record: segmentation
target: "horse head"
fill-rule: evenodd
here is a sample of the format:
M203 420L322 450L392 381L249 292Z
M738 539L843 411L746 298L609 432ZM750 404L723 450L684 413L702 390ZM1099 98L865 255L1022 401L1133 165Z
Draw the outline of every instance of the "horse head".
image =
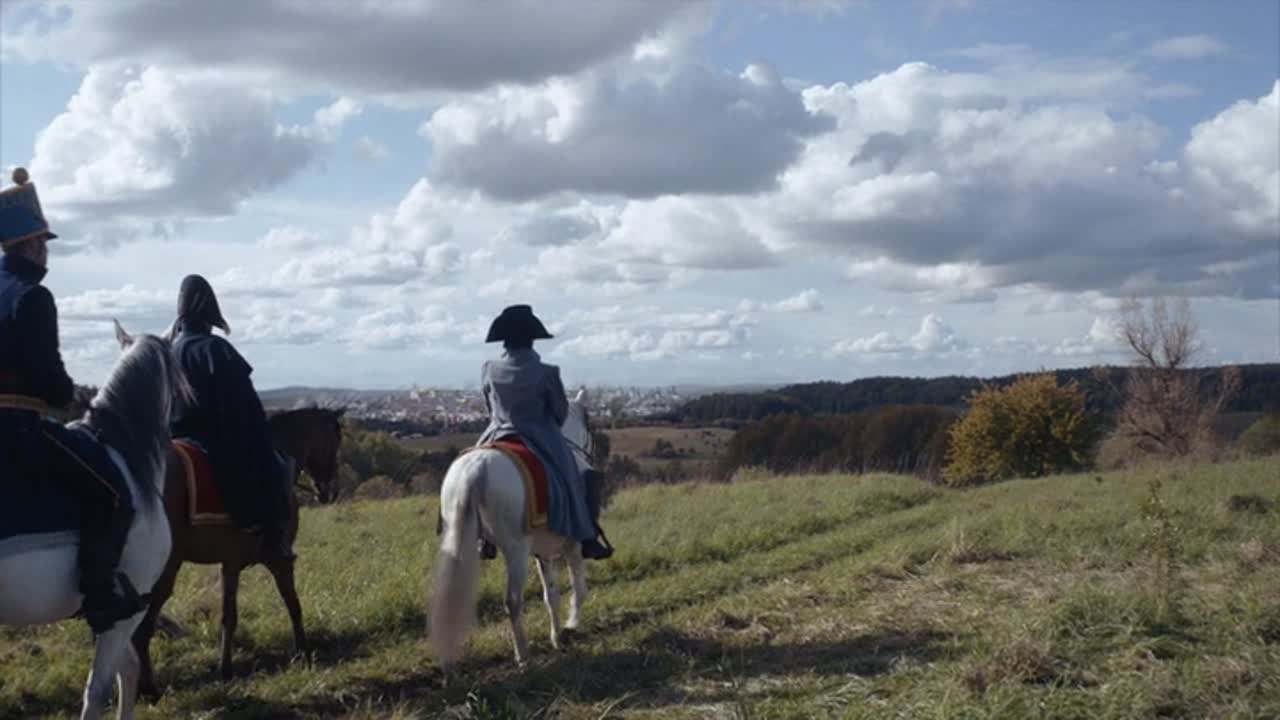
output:
M151 335L133 336L126 331L117 320L113 320L115 335L121 347L122 353L109 377L91 401L83 422L112 440L111 445L123 458L134 476L140 480L150 474L151 483L141 483L142 487L160 490L164 479L161 471L169 445L169 424L172 407L175 397L190 398L192 394L190 386L172 354L170 343L165 339Z
M313 482L317 499L321 504L327 504L336 498L340 448L342 443L344 408L307 407L273 414L268 419L274 445L294 458L298 468L307 472Z

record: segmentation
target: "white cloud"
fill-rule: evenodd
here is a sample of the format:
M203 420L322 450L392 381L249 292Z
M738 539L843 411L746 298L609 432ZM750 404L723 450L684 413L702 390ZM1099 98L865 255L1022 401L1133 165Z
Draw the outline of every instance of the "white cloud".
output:
M1146 55L1165 60L1194 60L1224 53L1229 49L1226 44L1211 35L1202 34L1165 37L1151 44L1145 51Z
M800 313L821 311L824 307L820 298L820 294L816 289L810 288L794 295L772 303L764 303L748 300L744 300L739 303L739 310L746 312L761 310L782 313Z
M318 154L346 116L340 110L325 114L323 127L282 126L273 115L273 101L268 95L205 73L182 74L154 67L137 72L132 67L91 67L66 109L39 134L30 166L32 178L38 183L52 222L86 224L81 236L110 221L145 223L230 215L252 194L277 187L302 169Z
M374 139L367 135L363 135L357 142L357 148L360 153L365 159L376 162L384 160L390 157L390 148L384 143Z
M270 229L257 243L262 247L268 249L289 251L293 252L307 250L314 248L321 244L321 239L318 233L302 228L294 226L284 226Z
M1193 178L1230 214L1231 221L1245 231L1273 239L1280 234L1280 104L1280 80L1276 80L1269 94L1254 100L1241 100L1211 119L1194 126L1184 154Z
M90 63L117 61L152 63L193 70L211 67L302 92L320 90L394 95L444 89L476 89L503 82L530 83L552 75L565 75L625 53L642 40L705 11L706 3L620 3L573 0L548 5L515 1L475 3L363 2L298 2L291 0L262 0L246 4L161 0L131 0L127 2L72 2L65 0L36 8L50 21L6 23L0 44L11 57Z
M332 249L289 260L272 275L274 285L285 288L360 285L397 285L423 276L424 268L421 258L409 252L361 252L344 249Z
M399 303L386 306L359 316L343 335L343 341L354 350L415 350L420 354L431 354L439 349L481 343L489 321L481 317L462 321L441 304L418 307L404 303Z
M665 197L650 201L628 203L621 213L616 226L609 231L601 246L621 261L652 263L665 266L717 270L738 270L764 267L776 264L780 261L746 225L742 217L732 205L709 198L685 197Z
M131 283L117 289L95 289L61 298L58 302L59 317L63 320L78 321L108 321L116 317L123 323L142 319L153 320L160 316L173 313L176 309L176 294L141 289Z
M1276 90L1258 100L1242 102L1197 128L1180 161L1160 162L1163 130L1140 116L1117 117L1100 106L1044 102L1029 105L998 86L993 75L947 73L926 64L909 64L859 84L809 88L804 95L810 107L838 117L837 131L811 139L800 160L783 174L781 191L739 203L742 213L773 244L780 233L796 246L850 256L849 275L894 291L932 293L938 301L994 300L994 288L1031 284L1064 292L1095 290L1111 294L1189 288L1195 293L1265 297L1274 283L1273 268L1253 262L1234 274L1221 272L1229 261L1250 260L1267 252L1280 232Z
M716 353L743 346L751 338L754 321L747 313L722 310L693 309L682 312L664 312L657 306L632 306L615 305L586 310L574 310L552 325L553 332L564 339L552 352L552 357L571 357L588 358L623 357L635 360L654 360L677 357L689 352L705 352Z
M619 71L614 66L575 77L558 77L534 87L504 87L448 103L436 111L422 130L433 146L430 176L435 183L479 189L499 199L525 199L563 191L606 193L645 198L675 193L748 193L774 187L777 175L797 156L804 138L829 128L831 119L812 115L771 69L755 64L736 76L680 62L660 75Z
M916 332L908 338L903 338L892 333L883 331L868 336L838 341L829 352L834 356L850 356L874 354L888 354L892 355L913 354L918 357L936 357L949 355L967 350L971 347L969 342L960 336L941 318L934 314L927 314L922 320Z
M336 322L332 316L292 307L282 307L277 303L268 303L260 301L250 304L243 330L235 336L247 342L283 345L312 345L332 340L335 334Z

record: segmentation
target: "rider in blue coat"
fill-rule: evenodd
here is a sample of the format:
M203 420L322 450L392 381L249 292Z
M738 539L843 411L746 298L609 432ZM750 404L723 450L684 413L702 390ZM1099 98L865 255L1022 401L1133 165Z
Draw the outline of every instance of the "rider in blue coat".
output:
M96 635L146 608L134 589L117 569L134 515L131 495L123 477L97 438L47 418L49 408L65 408L73 401L74 385L61 359L56 305L53 294L41 284L47 272L48 241L56 238L45 221L34 185L28 183L28 173L20 167L12 176L17 186L0 192L0 352L0 484L12 493L24 483L53 483L66 490L79 509L80 523L78 559L81 591L85 598L80 611ZM14 527L0 527L0 535L22 533L30 519L0 512L0 520Z
M485 342L504 342L504 352L498 359L484 363L482 374L482 389L491 417L490 424L477 443L484 444L512 435L518 435L544 464L548 478L551 501L548 516L548 526L553 532L581 541L583 556L589 559L604 559L612 556L613 548L601 543L602 533L597 523L598 509L596 477L584 478L560 430L569 409L558 366L543 363L532 347L534 340L552 337L528 305L515 305L506 308L492 323ZM494 556L493 549L484 547L485 557Z
M262 529L265 559L290 559L294 556L286 529L289 516L288 484L291 480L292 465L275 450L269 431L266 414L251 380L252 367L225 338L212 334L214 326L230 334L211 285L200 275L189 275L181 282L177 317L171 333L175 337L173 350L194 392L192 401L176 400L171 421L171 435L197 443L208 454L218 489L231 517L241 529Z

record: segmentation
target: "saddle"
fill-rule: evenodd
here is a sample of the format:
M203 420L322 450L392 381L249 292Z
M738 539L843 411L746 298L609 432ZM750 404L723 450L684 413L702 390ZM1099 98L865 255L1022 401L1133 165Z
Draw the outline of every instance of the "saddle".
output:
M172 444L183 465L188 499L188 520L192 526L232 525L233 521L225 506L213 475L213 468L206 451L197 444L189 440L175 439Z
M526 529L531 530L547 527L550 502L550 490L546 469L541 461L519 436L509 436L495 441L468 449L470 451L481 449L491 449L502 453L517 467L524 481L526 493Z

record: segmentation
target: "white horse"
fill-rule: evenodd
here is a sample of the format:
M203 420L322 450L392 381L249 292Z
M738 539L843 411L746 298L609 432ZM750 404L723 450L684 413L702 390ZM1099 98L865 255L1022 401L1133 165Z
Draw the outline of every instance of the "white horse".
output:
M429 623L431 645L447 673L462 654L462 648L473 623L480 561L478 544L482 535L502 551L507 571L506 605L512 629L516 662L524 667L530 654L522 620L529 554L536 556L544 598L550 617L552 646L559 650L564 630L576 630L587 592L586 573L580 542L539 527L527 533L526 486L519 470L504 453L491 449L478 449L466 453L450 464L440 492L443 529L433 586ZM592 439L585 409L585 391L580 391L571 403L561 430L581 471L591 467ZM568 621L561 627L559 611L560 599L555 560L566 562L573 585Z
M94 431L108 427L122 431L110 433L109 455L126 478L136 512L118 568L140 593L148 593L162 572L170 553L170 532L161 499L170 440L168 423L172 401L178 392L190 397L190 390L165 341L150 335L131 338L116 322L116 335L124 351L109 379L93 399L82 423ZM67 532L17 537L0 543L0 624L18 626L46 625L72 618L84 600L78 588L78 532ZM118 718L133 717L139 666L130 638L146 612L139 612L97 637L92 662L83 697L81 718L99 718L111 695L113 680L118 681Z

